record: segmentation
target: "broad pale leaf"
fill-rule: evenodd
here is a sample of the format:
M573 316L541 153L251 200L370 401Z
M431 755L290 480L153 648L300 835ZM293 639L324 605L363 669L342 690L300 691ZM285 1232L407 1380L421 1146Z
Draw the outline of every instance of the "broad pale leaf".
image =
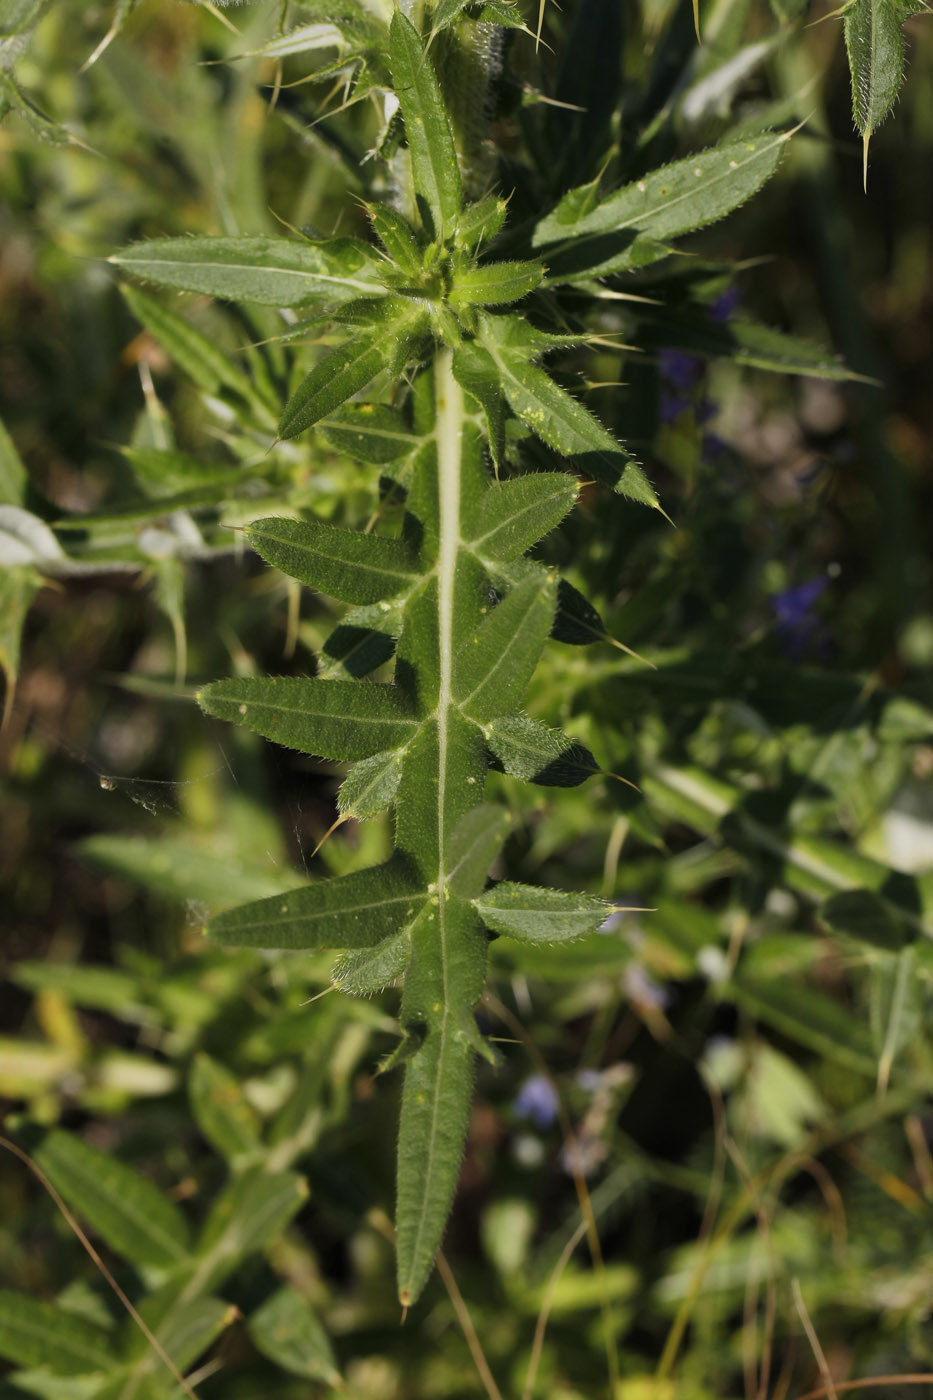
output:
M55 1129L46 1136L35 1153L37 1162L72 1209L103 1238L114 1251L136 1264L170 1268L178 1266L188 1257L189 1239L186 1223L177 1205L156 1186L109 1153L102 1152L75 1135Z
M139 1312L181 1372L190 1367L237 1318L238 1312L235 1307L215 1297L180 1298L177 1284L173 1281L142 1301ZM129 1373L134 1377L143 1374L157 1362L150 1343L131 1318L125 1329L128 1340L128 1354L135 1362ZM123 1387L127 1386L129 1378L124 1378ZM116 1400L123 1391L117 1390Z
M501 882L472 901L488 929L496 933L528 943L551 943L571 940L595 933L608 917L612 907L595 896L509 882Z
M210 922L207 932L212 941L226 945L286 949L348 949L371 948L413 918L426 896L403 861L394 858L384 865L302 887L278 897L258 901L221 914Z
M344 681L285 677L231 679L211 683L198 693L199 704L209 714L244 725L284 746L322 757L346 761L361 759L408 740L415 733L416 721L402 692L394 686Z
M242 478L242 469L232 465L219 465L180 451L151 448L130 448L124 448L124 454L144 492L154 498L169 496L203 486L218 485L218 499L223 499L223 486Z
M14 1291L3 1289L0 1293L0 1356L18 1366L31 1367L46 1366L58 1376L80 1376L109 1371L114 1365L110 1340L106 1332L50 1303L40 1302Z
M270 1173L257 1168L241 1176L215 1200L198 1243L195 1267L201 1288L207 1290L215 1288L248 1256L263 1252L274 1243L307 1200L309 1193L305 1178L293 1172Z
M416 193L425 201L437 236L442 239L452 232L461 204L461 180L456 150L446 110L430 56L426 54L417 31L401 11L396 9L390 28L389 55L395 89L400 105L410 152Z
M316 299L329 302L374 295L383 289L380 261L365 243L348 237L317 242L258 236L252 237L200 237L160 239L132 245L109 259L122 270L140 279L176 290L200 293L234 301L240 300L274 306L300 306Z
M219 1061L202 1052L195 1056L188 1080L188 1094L194 1119L203 1136L223 1157L233 1163L252 1156L260 1146L259 1122L255 1111L247 1099L240 1085L228 1068Z
M293 1374L335 1386L340 1384L340 1376L329 1339L319 1319L307 1301L294 1287L286 1285L273 1294L248 1318L247 1327L251 1341L260 1352L279 1367Z

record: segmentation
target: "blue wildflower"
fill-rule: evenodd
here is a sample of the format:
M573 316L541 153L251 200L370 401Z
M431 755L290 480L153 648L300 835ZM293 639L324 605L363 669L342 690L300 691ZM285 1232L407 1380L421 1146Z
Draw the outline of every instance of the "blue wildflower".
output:
M819 620L813 609L827 586L827 580L822 576L778 592L772 599L776 622L776 630L785 650L792 655L799 655L813 639L819 625Z
M701 358L688 352L676 349L662 349L658 355L658 365L661 376L674 390L683 393L689 393L694 390L704 375L704 363Z
M731 284L712 302L708 309L709 318L717 323L724 324L731 320L740 304L741 298L739 290L735 284Z
M524 1081L513 1104L513 1110L518 1118L531 1118L536 1128L543 1131L551 1126L556 1119L558 1107L558 1095L552 1082L545 1075L532 1075Z

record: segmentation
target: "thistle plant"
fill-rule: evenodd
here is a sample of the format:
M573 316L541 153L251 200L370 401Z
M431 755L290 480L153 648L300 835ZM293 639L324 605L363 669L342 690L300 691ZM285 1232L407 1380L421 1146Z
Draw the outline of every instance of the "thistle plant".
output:
M598 771L586 747L522 713L524 694L549 638L570 644L599 638L602 624L584 599L529 553L572 510L583 476L646 506L661 508L634 456L541 363L550 353L582 343L580 297L599 295L604 280L664 259L673 238L720 218L752 195L773 174L786 143L781 132L743 136L614 188L596 179L570 191L540 217L510 224L507 198L477 187L485 136L465 115L492 81L494 24L521 24L511 6L444 4L382 10L345 6L327 19L344 68L354 60L357 85L385 84L387 123L379 150L389 164L387 200L365 206L373 237L192 238L135 244L113 259L125 273L168 287L297 310L290 341L331 328L339 339L300 379L280 414L280 440L317 430L333 446L384 471L382 503L373 530L352 531L294 514L252 519L246 537L263 559L290 577L354 608L339 624L362 638L338 675L218 680L199 690L202 709L307 754L353 764L339 793L340 813L361 820L393 807L396 849L386 863L224 912L209 924L208 935L223 946L339 950L333 984L361 996L401 979L400 1043L387 1064L405 1066L398 1153L397 1253L399 1299L406 1307L418 1297L432 1269L454 1193L464 1145L476 1055L496 1059L475 1021L491 938L555 944L596 931L612 908L595 896L487 878L509 825L506 811L483 801L489 767L531 782L570 787ZM521 444L531 434L557 455L556 470L527 470ZM292 48L322 39L319 21L296 33ZM386 682L367 678L394 650L394 675Z

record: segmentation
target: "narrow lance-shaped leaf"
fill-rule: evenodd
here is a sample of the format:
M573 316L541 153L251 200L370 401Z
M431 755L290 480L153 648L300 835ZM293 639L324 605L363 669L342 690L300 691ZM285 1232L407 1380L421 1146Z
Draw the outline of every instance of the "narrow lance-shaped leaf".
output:
M365 387L382 371L404 363L409 349L421 329L421 316L405 305L394 301L386 306L385 313L374 322L357 330L349 341L324 357L298 387L285 407L279 427L281 438L292 438L336 410Z
M260 1147L259 1123L255 1112L236 1079L224 1064L201 1052L194 1059L188 1081L189 1100L196 1123L206 1140L226 1158L234 1162L248 1157Z
M502 882L472 901L488 929L499 934L530 943L550 943L571 940L596 932L611 912L611 907L595 896L579 894L509 882Z
M273 237L195 237L152 240L130 246L109 259L124 271L140 279L171 289L281 307L299 306L316 299L332 302L376 294L383 289L380 262L374 251L363 242L348 238L315 242Z
M657 509L657 499L643 472L598 420L580 403L555 383L546 372L531 363L528 356L495 343L497 328L494 320L488 320L484 345L496 363L505 396L516 415L546 443L564 455L578 459L600 479L614 486L616 490Z
M56 1130L47 1135L35 1153L37 1162L72 1209L94 1229L114 1250L134 1263L168 1268L175 1267L188 1256L188 1229L179 1208L152 1183L110 1154L101 1151L72 1134Z
M413 957L406 973L400 1020L414 1050L406 1064L400 1127L397 1223L397 1259L399 1299L406 1307L419 1295L431 1270L449 1212L461 1164L472 1086L474 1053L479 1041L471 1011L482 993L485 978L486 942L482 926L471 905L455 897L438 897L426 906L413 931Z
M137 287L127 285L120 288L129 308L144 327L152 334L169 356L205 393L216 394L219 388L227 388L251 404L260 398L248 376L206 335L173 310ZM263 414L268 414L268 408L262 403Z
M467 716L481 723L514 709L521 701L539 659L552 625L556 601L556 580L541 569L536 569L494 609L471 638L467 639L455 658L453 693Z
M109 1371L114 1364L107 1332L51 1304L40 1302L11 1290L0 1290L0 1357L21 1367L46 1367L58 1376L82 1376Z
M202 688L197 697L202 709L213 716L242 724L284 746L326 758L348 761L364 758L411 738L416 726L410 705L396 686L287 677L283 678L246 678L215 682Z
M922 12L925 6L917 0L851 0L844 10L844 34L850 71L854 123L863 138L863 179L867 186L867 166L869 142L873 133L893 108L904 79L905 63L905 43L901 25L911 16Z
M340 1375L329 1339L318 1317L304 1297L294 1287L286 1286L273 1293L246 1322L251 1341L263 1355L290 1373L333 1386L340 1384Z
M769 133L756 138L723 144L656 170L591 207L588 187L586 201L581 200L581 191L571 191L550 214L537 225L533 239L535 247L569 238L633 229L641 237L661 241L706 226L735 209L759 189L778 167L788 137Z
M492 721L484 730L488 747L507 774L533 783L564 787L576 786L600 771L591 753L582 745L562 733L524 715L506 715Z
M544 274L544 269L539 263L525 262L502 262L473 267L454 273L450 293L451 304L455 306L484 305L503 305L522 299L539 285Z
M421 439L410 431L398 411L386 405L369 403L346 403L327 419L318 421L318 432L331 447L360 461L381 465L411 455L421 444Z
M411 157L415 189L425 202L434 225L434 233L443 239L452 230L461 206L461 182L456 150L447 114L430 57L426 55L417 31L401 11L396 9L390 28L390 61L396 93L400 104Z
M268 562L292 577L330 596L352 604L365 605L389 598L413 586L418 577L410 549L405 542L319 523L271 517L252 522L247 528L247 536L254 549Z
M258 901L221 914L210 922L207 932L212 941L227 945L283 949L370 948L396 931L405 922L410 921L426 898L403 861L395 859L382 866L311 884L278 896Z
M489 804L483 804L465 813L453 831L448 847L447 860L447 885L454 895L470 900L483 889L492 863L499 851L511 827L511 815L505 809Z
M579 489L576 479L565 473L548 472L529 474L491 485L483 498L469 542L481 557L491 560L507 560L517 558L556 527L574 505Z

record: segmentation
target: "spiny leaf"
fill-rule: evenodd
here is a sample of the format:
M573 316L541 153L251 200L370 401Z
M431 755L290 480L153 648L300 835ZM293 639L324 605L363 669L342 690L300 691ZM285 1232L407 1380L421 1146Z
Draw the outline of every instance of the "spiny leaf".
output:
M490 931L522 941L533 943L550 943L576 939L596 932L611 912L609 905L595 896L509 882L501 882L472 901Z
M456 244L467 251L474 252L484 243L492 239L501 229L505 221L507 209L507 201L491 194L481 201L466 206L459 216L455 233Z
M416 723L409 704L398 687L342 681L285 677L233 679L211 683L198 692L198 701L208 714L245 725L284 746L327 758L349 761L366 758L390 746L403 743L414 734Z
M426 55L417 31L401 11L396 9L390 27L389 55L395 89L401 108L411 159L416 192L425 202L437 237L444 238L452 232L461 204L461 181L456 151L447 113L430 57Z
M490 486L482 500L480 510L471 534L470 543L481 557L492 560L507 560L517 558L556 527L574 505L579 489L576 479L565 473L548 472L530 474Z
M206 933L215 942L227 945L285 949L353 949L372 948L414 916L426 897L417 885L408 866L398 858L381 866L323 881L231 910L211 920Z
M544 274L544 269L540 264L531 262L503 262L463 269L453 274L449 299L455 307L473 305L503 305L522 299L539 285Z
M247 528L247 536L252 546L266 561L290 576L330 596L352 604L367 605L391 597L411 587L418 577L409 547L405 542L315 522L269 517L252 522Z
M315 242L273 237L198 237L159 239L131 245L109 260L135 277L172 289L281 307L299 306L319 298L331 302L374 294L382 290L381 265L374 251L358 239L344 238Z
M511 815L501 807L490 804L483 804L465 813L451 835L447 856L447 885L452 893L464 899L471 899L483 889L492 863L499 851L511 827Z
M387 302L385 317L360 328L347 343L325 356L302 382L285 407L279 429L281 438L293 438L323 417L330 415L355 394L364 388L382 371L403 364L422 327L422 315L407 304L394 300Z
M392 750L383 753L379 753L355 765L341 786L338 796L339 811L361 820L377 814L392 804L397 794L402 772L403 751Z
M442 1237L461 1164L472 1086L474 1050L480 1042L471 1011L482 992L485 977L486 941L480 920L468 903L456 898L439 896L426 906L412 930L412 961L406 974L400 1021L415 1050L406 1061L398 1150L397 1263L399 1297L404 1307L417 1299L432 1268L435 1254Z
M603 426L585 407L555 383L546 372L531 363L527 353L512 349L497 323L497 318L486 318L483 344L495 362L504 394L516 415L546 443L566 456L581 459L581 464L619 491L642 503L658 508L657 499L642 470Z
M455 350L452 363L454 375L457 381L479 404L485 419L490 452L495 465L499 467L504 459L505 445L505 407L499 373L496 363L487 350L473 342L465 342Z
M177 1205L154 1185L111 1154L99 1150L73 1134L55 1129L45 1137L34 1155L38 1163L71 1208L97 1232L111 1248L134 1263L165 1268L175 1267L187 1258L189 1241L186 1223Z
M482 723L508 712L520 704L551 629L556 603L556 580L539 567L522 581L489 615L454 658L453 694L468 717Z
M484 730L488 747L508 775L539 784L566 787L577 786L599 770L591 753L582 745L557 730L551 729L525 715L509 715L493 720Z
M331 973L333 984L342 991L355 996L373 996L403 975L409 963L411 955L411 924L406 924L400 929L386 937L374 947L343 953L336 960Z
M925 6L913 0L851 0L844 11L844 33L851 78L853 121L864 140L864 180L867 185L867 158L870 137L892 109L904 79L905 47L902 25L911 15L920 13Z
M416 275L422 271L424 264L424 251L414 230L402 215L387 205L371 205L367 210L377 236L392 260L406 272Z
M641 238L660 242L705 226L723 217L755 193L776 170L788 138L767 132L759 137L723 144L654 171L591 207L591 190L585 186L586 199L582 199L580 190L571 191L536 228L532 242L537 246L568 239L633 230L635 235L628 253L634 258L634 245Z
M400 413L386 405L366 403L348 403L339 408L332 416L318 422L318 432L331 447L360 461L381 465L408 456L418 448L422 440L408 429Z

